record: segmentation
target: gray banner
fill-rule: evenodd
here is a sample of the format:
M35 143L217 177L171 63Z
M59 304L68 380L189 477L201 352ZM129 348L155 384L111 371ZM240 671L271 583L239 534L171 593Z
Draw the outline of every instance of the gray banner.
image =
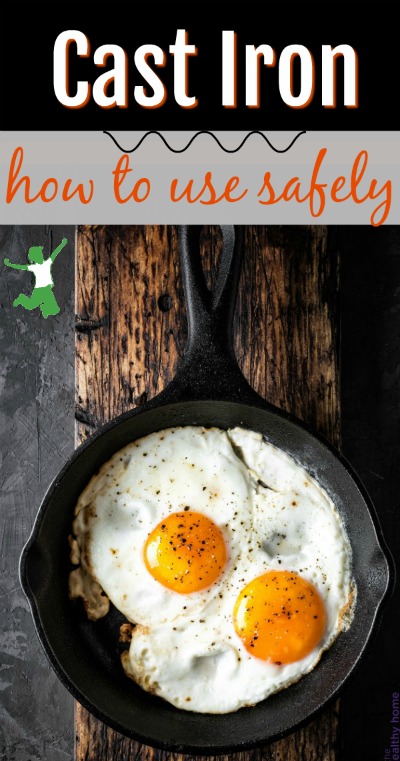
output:
M259 134L252 134L240 150L233 152L246 136L243 132L216 132L215 135L228 152L224 151L209 134L200 134L185 151L176 153L168 149L159 134L149 134L137 149L125 155L107 134L100 132L0 132L0 223L110 224L117 223L174 223L367 224L398 223L400 206L400 131L394 132L310 132L301 134L291 148L285 152L275 152ZM163 132L163 137L176 152L187 146L194 133L183 132ZM135 147L146 133L118 132L112 135L126 152ZM282 151L293 141L297 133L285 132L265 132L266 136L275 148Z

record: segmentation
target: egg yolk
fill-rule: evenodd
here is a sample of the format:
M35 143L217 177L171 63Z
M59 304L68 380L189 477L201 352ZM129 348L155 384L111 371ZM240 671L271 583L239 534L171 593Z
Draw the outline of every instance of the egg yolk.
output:
M144 558L147 569L156 580L166 587L179 593L186 594L204 589L213 583L220 575L226 563L227 557L226 547L223 535L217 525L205 515L194 511L188 511L172 513L157 525L149 535L144 548Z
M234 609L234 621L235 629L248 652L259 659L269 660L279 666L300 660L309 654L322 639L326 624L326 617L323 600L315 586L294 572L282 571L270 571L250 581L239 594Z

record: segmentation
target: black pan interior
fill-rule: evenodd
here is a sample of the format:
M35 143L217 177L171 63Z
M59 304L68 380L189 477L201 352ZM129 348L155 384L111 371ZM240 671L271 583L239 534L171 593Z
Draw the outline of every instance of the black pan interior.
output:
M38 632L53 666L62 680L79 701L99 717L118 730L149 745L187 752L207 754L247 748L280 736L307 719L334 695L355 667L366 645L380 605L388 588L389 572L387 560L382 549L372 507L347 464L323 441L275 410L237 403L218 401L185 401L127 414L78 449L49 489L32 535L21 559L21 577L24 588L30 599ZM67 588L70 568L67 539L77 498L89 479L112 454L135 439L154 431L181 425L217 426L224 429L238 425L262 433L269 441L292 455L330 494L344 520L353 550L353 571L358 593L354 620L349 630L343 633L324 655L316 668L297 683L257 705L228 715L205 715L178 710L162 700L146 693L125 677L119 660L118 628L122 618L114 608L105 619L98 622L88 621L81 605L69 602Z

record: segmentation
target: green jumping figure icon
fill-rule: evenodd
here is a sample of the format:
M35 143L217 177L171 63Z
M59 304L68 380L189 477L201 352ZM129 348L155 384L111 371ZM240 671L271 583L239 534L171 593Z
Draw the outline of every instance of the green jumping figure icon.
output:
M4 260L5 265L14 269L31 271L35 278L35 283L33 291L30 297L22 293L13 301L13 307L21 306L29 311L39 307L44 317L58 314L60 309L53 292L54 283L51 272L52 264L57 256L67 243L67 239L64 238L57 248L53 252L48 259L44 260L42 246L34 246L28 249L28 257L30 264L23 265L11 263L7 257Z

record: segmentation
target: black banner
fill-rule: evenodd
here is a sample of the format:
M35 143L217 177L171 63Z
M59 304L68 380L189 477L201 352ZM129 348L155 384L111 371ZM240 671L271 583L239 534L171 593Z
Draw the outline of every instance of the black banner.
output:
M399 66L397 34L391 3L374 5L374 18L367 4L353 4L351 18L346 17L347 3L322 3L281 4L271 11L271 4L248 2L237 8L228 3L142 4L138 14L137 5L120 3L106 5L70 3L60 7L55 19L49 3L9 7L1 29L2 72L0 122L1 130L263 130L394 130L393 104ZM126 72L119 66L119 92L126 91L126 103L105 108L97 103L95 82L116 64L106 47L97 54L105 65L95 63L94 56L100 46L119 46L126 58ZM63 91L62 61L68 60L68 82L64 87L66 99L75 97L80 81L84 104L72 108L61 103L55 92L53 59L55 43L61 33L75 29L87 43L87 50L78 56L75 42L68 44L59 41L56 77ZM187 54L185 82L179 59L169 48L177 43L177 30L186 30L186 44L196 47L196 54ZM158 78L159 98L140 70L146 62ZM149 55L142 46L159 46L163 54L162 65L155 65L151 47ZM348 60L339 54L332 63L329 49L349 45ZM348 66L350 105L345 106L344 69ZM355 103L350 85L355 69L358 83ZM116 86L112 80L104 89L104 96L111 98ZM248 53L246 77L246 46L265 46L257 53ZM146 107L140 104L140 92L148 99ZM223 71L226 79L225 92L222 86ZM218 20L213 14L218 7ZM223 47L223 31L227 32Z

